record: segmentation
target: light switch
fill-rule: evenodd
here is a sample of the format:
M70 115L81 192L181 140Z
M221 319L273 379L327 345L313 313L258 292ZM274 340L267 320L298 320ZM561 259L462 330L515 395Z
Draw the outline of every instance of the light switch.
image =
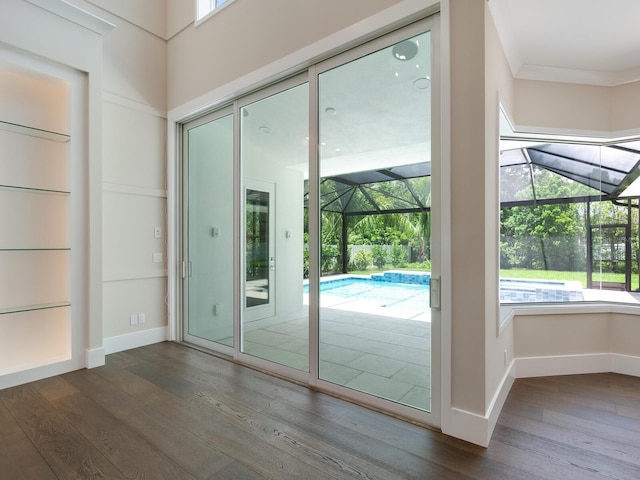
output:
M163 261L163 256L162 252L154 252L152 255L152 262L155 263L162 263Z
M155 228L154 226L154 238L161 238L162 236L162 231L160 226L156 226Z

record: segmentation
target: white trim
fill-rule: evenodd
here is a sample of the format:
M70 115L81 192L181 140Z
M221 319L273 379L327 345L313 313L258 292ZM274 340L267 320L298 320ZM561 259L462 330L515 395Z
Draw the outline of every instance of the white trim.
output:
M0 390L16 386L67 373L72 371L82 369L85 365L82 363L86 360L83 357L82 362L78 359L69 360L21 371L0 376Z
M516 365L515 373L517 378L542 377L546 376L569 375L610 372L640 377L640 357L631 356L612 353L596 353L592 354L566 355L539 357L528 357L515 359Z
M169 340L169 331L167 326L139 331L128 334L105 338L104 341L104 350L106 355L162 342Z
M107 91L102 91L102 97L104 102L120 106L146 114L159 117L166 120L166 111L158 109L150 105L133 100Z
M52 13L101 35L105 35L115 28L115 25L101 18L63 0L25 0L28 2Z
M440 151L441 188L440 209L440 241L441 297L440 330L440 424L443 432L454 428L453 412L451 408L452 370L451 364L452 354L452 332L451 325L452 297L451 210L451 121L451 75L450 54L451 50L450 27L451 22L450 13L450 0L442 0L440 15L440 113L441 128Z
M446 427L443 424L442 433L485 447L489 445L490 440L502 409L515 380L515 362L512 361L494 395L485 415L481 415L454 407L447 409L447 418Z
M105 351L104 347L100 347L93 349L88 349L86 353L86 368L90 369L98 367L105 365Z
M500 310L500 335L509 323L513 321L518 316L566 315L580 314L584 315L599 314L615 314L640 315L640 305L632 304L606 303L588 303L577 302L573 303L553 304L505 305L501 305Z
M524 64L517 69L514 77L518 79L552 82L576 84L589 85L607 87L614 87L634 82L640 80L640 68L634 68L629 70L614 72L573 69L559 67Z
M595 373L607 372L611 370L611 365L610 354L602 353L594 354L564 355L537 357L530 357L516 358L516 374L517 378L539 377L550 376Z
M487 431L488 439L490 440L503 407L513 384L516 378L516 365L515 360L512 360L489 406L487 418L488 418L488 433Z
M214 3L214 7L209 11L205 14L199 17L198 6L198 0L196 0L195 9L195 27L197 27L208 20L212 17L230 4L234 3L236 0L227 0L221 6L215 7L215 0L211 0L212 3Z
M161 189L155 189L137 186L103 182L102 187L103 192L117 193L141 196L145 196L161 198L167 198L167 190Z
M104 283L112 282L131 281L151 279L158 278L165 278L168 276L167 269L164 269L159 271L135 272L119 272L110 274L102 279Z
M640 357L626 355L620 354L611 354L611 372L625 375L629 375L633 376L640 377Z
M444 434L452 436L484 447L488 446L490 440L489 425L488 417L453 407L450 407L448 414L447 428L442 430Z

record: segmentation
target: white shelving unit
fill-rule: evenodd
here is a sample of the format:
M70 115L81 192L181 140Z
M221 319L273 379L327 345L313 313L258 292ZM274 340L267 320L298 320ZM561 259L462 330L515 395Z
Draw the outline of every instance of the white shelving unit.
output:
M61 81L22 73L0 71L0 87L3 97L12 99L0 102L0 370L0 376L67 360L72 356L71 286L71 227L70 222L71 196L69 176L69 135L40 127L44 124L59 125L68 122L68 85ZM59 108L67 111L51 111Z

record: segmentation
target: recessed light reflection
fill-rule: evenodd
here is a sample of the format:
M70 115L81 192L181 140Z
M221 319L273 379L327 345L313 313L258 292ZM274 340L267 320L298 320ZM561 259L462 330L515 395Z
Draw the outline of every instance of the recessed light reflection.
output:
M430 87L430 78L428 77L423 77L416 79L413 83L414 87L420 90L424 90Z

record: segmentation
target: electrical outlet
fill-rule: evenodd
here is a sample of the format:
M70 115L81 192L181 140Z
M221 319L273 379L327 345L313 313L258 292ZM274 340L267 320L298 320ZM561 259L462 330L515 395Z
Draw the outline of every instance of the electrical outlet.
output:
M133 314L135 315L130 315L130 326L134 326L138 324L138 315Z
M504 366L507 366L507 351L505 348L504 353Z
M162 252L154 252L152 255L152 262L155 263L162 263L163 261L163 256Z
M145 314L146 313L139 313L137 316L137 321L139 325L145 324L146 319Z

